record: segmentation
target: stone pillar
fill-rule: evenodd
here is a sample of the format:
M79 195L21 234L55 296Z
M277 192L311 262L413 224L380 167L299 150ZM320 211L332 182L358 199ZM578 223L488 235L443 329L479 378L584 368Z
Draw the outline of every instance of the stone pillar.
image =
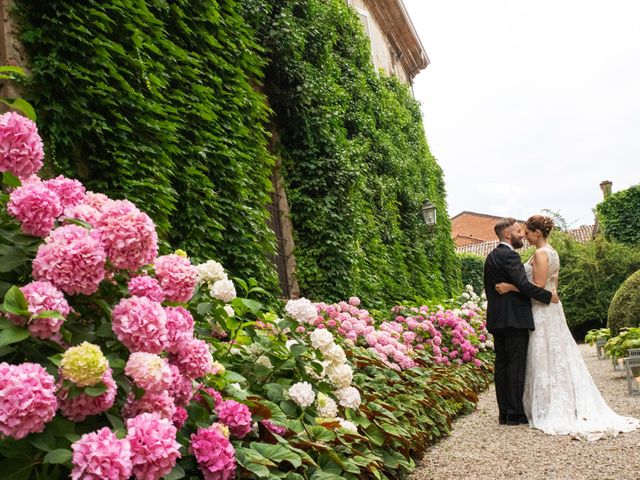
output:
M13 0L0 0L0 65L4 65L17 66L26 68L26 56L23 48L19 41L18 31L14 20L10 13L14 5ZM16 98L20 96L20 89L14 82L8 81L3 81L0 90L0 96L7 98ZM2 111L6 111L7 107L3 105Z
M600 187L602 191L604 199L606 199L611 195L612 191L612 182L610 181L606 180L600 183Z

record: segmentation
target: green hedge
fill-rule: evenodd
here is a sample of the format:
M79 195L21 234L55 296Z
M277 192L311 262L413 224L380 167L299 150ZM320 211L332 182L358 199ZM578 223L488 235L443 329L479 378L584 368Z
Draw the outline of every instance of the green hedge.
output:
M461 270L461 277L463 285L472 285L475 293L480 294L484 289L484 266L485 258L471 253L459 253L457 255L460 262Z
M256 0L250 3L269 6L270 16L260 29L270 54L265 83L280 135L278 153L282 158L295 235L300 286L304 295L331 301L353 294L360 296L367 304L377 306L412 297L439 298L452 295L459 287L459 268L450 236L450 221L446 214L443 174L427 146L419 106L406 86L373 70L369 42L355 13L343 0ZM421 205L428 198L437 206L439 222L434 231L428 231L420 216Z
M601 203L597 205L597 212L601 228L606 237L610 240L620 242L631 245L640 245L640 185L636 185L627 189L612 194L605 200Z
M625 327L640 327L640 271L637 271L624 281L624 282L617 291L611 302L608 312L608 327L613 335L618 335L621 329Z
M274 250L274 236L267 226L270 181L273 159L267 152L267 108L264 96L255 89L263 74L263 62L253 28L246 23L240 3L234 0L144 1L140 0L88 1L54 0L16 0L22 40L29 57L32 80L26 96L39 113L39 128L45 142L50 165L57 172L80 178L90 189L132 200L151 215L167 248L169 244L185 248L195 259L219 258L234 274L256 276L273 289L278 282L266 255Z
M560 255L560 273L558 290L565 312L568 324L574 331L583 325L590 328L602 327L606 325L609 305L615 293L627 277L640 268L640 249L608 241L600 236L593 241L585 243L578 243L566 234L558 233L552 234L551 242Z

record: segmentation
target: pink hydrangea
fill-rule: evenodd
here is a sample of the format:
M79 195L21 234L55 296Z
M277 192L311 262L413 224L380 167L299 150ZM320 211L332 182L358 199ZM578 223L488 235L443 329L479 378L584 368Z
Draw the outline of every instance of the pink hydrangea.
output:
M2 361L0 365L0 433L18 440L30 434L43 431L46 424L54 418L57 407L57 402L55 394L56 388L54 377L47 373L43 367L34 363L25 363L18 365L11 365Z
M63 210L60 200L56 193L48 189L42 182L34 181L21 186L17 188L11 193L7 208L10 215L14 217L20 222L22 232L29 235L41 237L48 235L54 226L56 218L62 214Z
M63 208L72 207L84 201L86 188L78 180L67 178L61 175L55 178L45 181L44 184L51 190L57 194Z
M87 223L93 227L95 227L100 216L100 212L96 209L84 203L79 204L65 208L61 220L66 221L70 219L75 219L83 221Z
M132 473L137 479L152 480L157 480L171 471L180 455L179 451L180 445L176 440L177 430L170 420L161 417L155 413L144 413L133 418L128 419L126 423L128 432L127 438L131 446Z
M141 276L136 276L131 279L128 284L128 290L130 295L135 296L146 297L155 302L163 302L165 298L165 295L158 281L154 278L147 275L139 275Z
M226 480L235 478L236 465L234 448L227 437L222 433L221 428L214 424L210 427L205 429L201 428L196 433L191 436L190 452L194 454L205 479L208 480Z
M176 353L179 351L181 343L189 340L193 338L194 328L194 320L190 312L181 306L176 307L165 307L167 319L168 343L166 348L168 352Z
M105 427L97 431L85 434L77 441L73 443L71 447L73 451L72 462L74 466L71 475L72 480L98 480L102 479L113 480L126 480L130 477L132 468L130 442L126 439L118 439L110 429Z
M54 286L49 281L34 281L20 288L27 301L29 311L33 316L46 311L57 311L66 319L71 310L65 298L63 293ZM28 324L28 328L32 335L44 340L56 337L65 319L54 318L35 318ZM24 326L26 322L26 318L11 314L7 314L8 318L17 325Z
M188 302L193 295L198 279L198 272L188 259L176 254L162 256L157 258L155 262L155 273L166 295L167 300L175 302Z
M20 178L26 178L38 172L43 165L42 161L44 154L42 141L38 133L36 124L29 119L15 112L8 112L0 115L0 172L9 172Z
M352 306L356 307L360 305L361 302L359 298L354 296L352 298L351 296L348 303Z
M201 387L198 392L194 397L195 400L199 402L204 406L208 406L207 402L204 399L201 392L203 392L210 397L213 401L214 407L222 403L223 401L222 395L214 389L210 387Z
M90 232L86 229L76 225L67 225L55 229L40 246L33 262L33 275L35 279L47 280L67 294L73 295L79 293L90 295L96 292L105 275L105 265L106 255L95 232Z
M177 407L175 412L172 418L172 421L174 425L178 430L182 429L188 418L188 414L186 410L185 409L181 407Z
M274 424L271 420L267 419L261 421L262 425L263 425L270 431L276 434L281 436L285 434L287 432L287 428L285 427Z
M196 379L210 373L213 367L213 359L206 341L193 338L179 343L175 353L171 355L170 361L176 365L180 370L182 374L191 379Z
M135 297L122 299L114 308L112 312L112 328L118 339L131 351L139 351L151 353L161 353L167 343L166 313L160 303L152 301L146 297Z
M172 373L172 377L173 381L168 391L173 398L176 406L183 407L189 403L194 394L193 382L190 378L183 376L177 366L169 363Z
M96 225L96 229L100 232L104 247L111 264L117 269L123 269L134 271L146 264L151 263L157 254L157 235L154 224L147 214L143 213L132 203L126 200L108 201L102 207L102 213Z
M114 404L117 392L117 386L113 378L111 369L109 368L105 372L101 379L108 389L99 396L92 396L83 392L72 398L69 397L69 389L61 387L58 392L58 400L60 409L63 415L72 421L79 422L83 421L89 416L100 414L110 409Z
M157 392L167 390L171 385L173 381L173 374L169 364L166 359L162 358L155 354L143 352L134 352L129 357L124 370L125 374L130 377L137 386L148 392Z
M87 191L85 195L85 198L83 203L99 211L101 211L105 204L114 201L104 194Z
M247 435L251 430L251 414L247 405L232 400L228 400L216 404L215 408L219 421L228 426L230 431L233 436L240 439Z
M136 399L134 394L130 393L122 409L122 416L126 418L134 417L143 413L154 413L159 415L163 418L171 420L176 412L176 407L172 397L166 390L162 392L146 392L141 397Z

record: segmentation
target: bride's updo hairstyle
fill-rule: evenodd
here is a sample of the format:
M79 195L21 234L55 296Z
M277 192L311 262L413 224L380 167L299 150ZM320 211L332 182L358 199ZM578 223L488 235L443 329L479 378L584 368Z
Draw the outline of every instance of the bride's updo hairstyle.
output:
M547 238L554 226L554 223L552 218L539 215L534 215L529 218L525 223L526 228L530 231L535 232L537 229L541 232L544 238Z

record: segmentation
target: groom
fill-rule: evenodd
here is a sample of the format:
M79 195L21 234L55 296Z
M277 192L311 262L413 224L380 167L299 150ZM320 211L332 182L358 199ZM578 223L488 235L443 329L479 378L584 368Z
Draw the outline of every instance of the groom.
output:
M515 425L528 423L523 407L522 399L524 391L525 372L529 334L529 330L535 329L531 307L530 297L545 303L559 302L557 294L539 287L528 281L520 257L515 249L522 247L524 235L521 226L512 218L505 218L497 222L494 229L500 241L498 245L487 257L484 267L484 286L487 299L487 329L494 335L495 359L495 382L500 424ZM515 284L520 292L511 292L501 295L495 289L496 284L502 282Z

